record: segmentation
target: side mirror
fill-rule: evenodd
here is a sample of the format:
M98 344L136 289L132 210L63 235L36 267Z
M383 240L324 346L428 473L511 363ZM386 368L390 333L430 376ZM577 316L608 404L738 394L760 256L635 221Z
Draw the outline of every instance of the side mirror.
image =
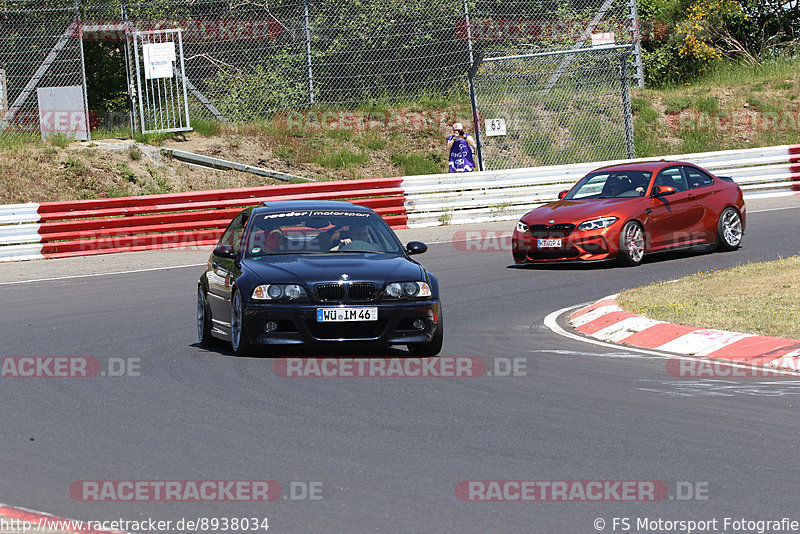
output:
M234 251L232 245L222 245L214 248L213 255L223 258L233 259L237 258L237 254Z
M564 199L568 192L568 190L565 190L558 193L558 198L559 200Z
M676 193L676 189L671 186L656 186L654 192L653 191L654 196L663 196L670 195Z
M418 241L411 241L406 246L406 250L409 255L421 254L427 252L428 248L426 244Z

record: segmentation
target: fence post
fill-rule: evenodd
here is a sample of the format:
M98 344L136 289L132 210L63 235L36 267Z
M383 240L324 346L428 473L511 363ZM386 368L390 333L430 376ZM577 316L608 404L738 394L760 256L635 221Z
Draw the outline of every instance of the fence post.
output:
M74 9L74 18L77 34L80 40L79 47L80 51L81 71L82 80L83 100L87 141L91 141L91 123L89 115L88 100L86 74L86 68L84 52L82 23L80 11L81 11L81 0L75 0Z
M308 0L303 0L304 12L305 36L307 63L308 86L309 96L309 105L314 105L315 101L313 82L312 60L311 51L311 35L310 31L309 8Z
M130 41L135 31L129 20L128 11L127 0L121 0L120 10L121 9L122 24L124 28L123 51L125 59L126 78L128 85L128 108L131 131L131 138L135 137L137 131L135 101L137 97L136 88L134 80L133 68L131 64L131 54L132 54Z
M644 88L644 79L642 57L640 28L638 16L638 12L636 4L636 0L628 0L629 10L629 17L631 20L631 25L635 58L636 74L637 82L639 88Z
M473 129L476 139L478 167L480 171L485 170L484 165L480 133L479 112L477 106L477 101L475 87L475 78L478 69L483 59L483 53L479 52L476 59L473 62L468 72L468 81L472 114Z
M628 74L627 61L628 54L620 55L620 79L622 86L622 93L623 115L625 141L628 159L632 159L636 157L632 116L632 109L630 95Z
M469 57L469 64L472 65L474 61L473 51L472 36L468 5L468 0L464 0L464 13L467 32L467 38Z

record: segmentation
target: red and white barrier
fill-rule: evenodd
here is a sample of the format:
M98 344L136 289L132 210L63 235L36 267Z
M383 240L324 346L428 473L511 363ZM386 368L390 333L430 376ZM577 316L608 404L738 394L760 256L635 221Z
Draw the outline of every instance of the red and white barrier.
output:
M346 200L375 209L393 228L404 228L407 222L401 178L334 182L318 182L303 184L115 198L0 206L0 262L191 246L209 246L215 244L234 215L244 207L277 200Z
M569 187L583 175L598 167L623 160L509 170L328 182L116 198L0 206L0 262L187 246L214 245L233 215L244 207L270 200L347 200L370 207L383 216L393 228L433 226L515 219L530 209L556 198L558 192ZM681 155L663 158L696 163L719 175L731 176L748 195L779 188L800 191L800 144L771 147Z
M585 335L605 342L622 343L628 346L694 356L795 371L800 371L800 340L693 327L645 318L623 310L617 304L615 294L570 314L569 321L573 328Z

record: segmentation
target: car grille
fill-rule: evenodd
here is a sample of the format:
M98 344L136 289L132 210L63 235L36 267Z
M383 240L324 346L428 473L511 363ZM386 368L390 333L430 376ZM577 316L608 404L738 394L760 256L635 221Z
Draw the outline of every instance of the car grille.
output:
M532 236L537 239L556 238L563 238L569 236L575 228L575 224L555 224L550 226L546 225L529 225L529 231Z
M379 319L378 321L362 322L351 322L321 323L314 321L307 321L307 325L312 335L317 339L348 339L352 340L365 339L372 339L380 337L384 332L388 324L388 319Z
M319 284L316 289L317 294L320 300L325 301L344 301L346 296L351 300L360 301L368 301L373 299L375 295L375 283L356 282L347 284L337 283L329 283Z
M574 246L570 246L565 249L557 250L531 250L527 252L528 258L532 260L564 260L575 259L579 257L580 253Z
M351 300L371 300L375 292L375 285L371 283L351 283L348 288L348 294Z
M345 295L345 287L343 284L333 283L329 283L325 284L319 284L316 289L318 297L322 300L343 300Z

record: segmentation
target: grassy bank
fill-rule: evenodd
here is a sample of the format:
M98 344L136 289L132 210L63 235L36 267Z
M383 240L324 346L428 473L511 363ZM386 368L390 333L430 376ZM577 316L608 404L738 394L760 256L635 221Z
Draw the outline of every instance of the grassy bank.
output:
M702 272L671 282L660 282L619 294L618 303L624 310L653 319L700 327L756 334L800 339L800 255L776 261L748 264L728 270Z
M140 146L170 147L320 180L358 179L446 172L445 138L453 121L470 122L470 107L468 101L429 96L414 101L368 104L349 110L313 109L244 124L229 124L193 119L194 131L183 135L155 134L133 136ZM800 142L800 61L775 61L754 67L723 62L692 85L632 91L636 152L639 157L657 157L675 154L787 144ZM240 173L205 171L176 162L145 159L135 150L114 151L100 146L130 136L128 131L94 131L94 143L72 143L64 137L42 142L37 135L11 139L0 137L0 173L5 181L0 193L0 203L32 202L145 194L215 188L243 187L279 183Z

